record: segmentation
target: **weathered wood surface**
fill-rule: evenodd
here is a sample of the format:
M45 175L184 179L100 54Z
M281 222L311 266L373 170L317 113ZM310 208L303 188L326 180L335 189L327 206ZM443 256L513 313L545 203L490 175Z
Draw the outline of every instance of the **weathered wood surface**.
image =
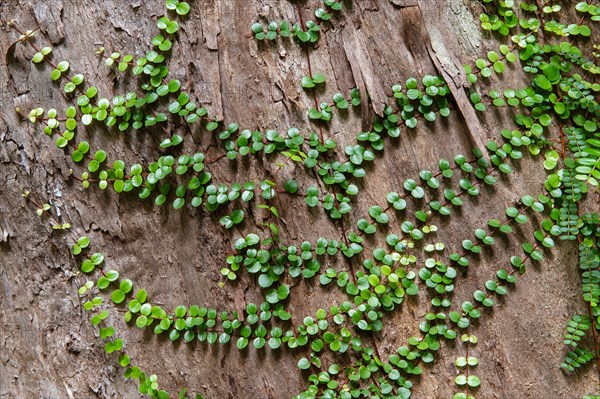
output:
M30 65L31 48L12 45L18 34L4 29L0 33L0 111L0 398L138 398L135 385L122 379L112 357L104 355L93 330L80 310L65 236L48 232L19 193L23 187L52 202L78 234L88 234L107 254L107 262L150 292L152 298L169 309L180 303L204 304L240 311L246 301L259 301L259 292L248 279L218 289L219 272L238 232L224 233L218 224L218 216L188 210L158 209L131 196L83 189L68 176L71 164L38 129L17 117L15 106L27 111L34 106L64 108L65 102L57 85L49 81L49 68ZM380 112L393 83L426 74L443 74L460 103L450 118L405 134L387 149L376 163L358 198L356 218L373 202L383 203L387 191L400 191L403 179L416 176L420 168L435 168L440 157L448 158L494 136L510 120L491 112L486 121L477 117L466 100L460 66L496 44L482 36L472 13L481 11L467 0L360 0L324 30L318 48L311 52L312 68L328 76L326 88L318 93L320 100L357 86L365 100L362 110L335 118L329 131L343 147L354 140L355 133L369 128L373 115ZM307 126L306 114L313 100L300 89L299 80L308 73L305 52L287 40L264 46L249 38L249 27L257 18L299 20L295 7L288 1L194 0L190 19L182 24L170 69L213 113L250 128L286 130L290 126ZM521 278L515 291L477 327L481 398L576 398L592 391L595 381L566 376L557 368L563 354L562 333L565 320L578 309L578 285L574 246L562 246L559 253ZM41 28L37 43L53 43L55 60L66 59L107 97L124 91L129 83L109 72L93 52L100 44L108 50L143 55L156 31L155 19L163 13L163 1L0 0L1 18L14 18L23 29ZM124 331L128 350L144 369L158 373L161 384L172 390L185 385L201 391L208 398L285 398L302 390L306 380L296 368L298 352L242 351L230 346L176 345L129 327ZM440 238L453 247L521 194L540 189L543 175L538 163L525 160L517 167L518 173L493 190L487 190L448 223L440 222ZM320 212L308 211L302 200L279 200L287 223L283 236L288 241L340 236L339 230ZM123 134L108 131L95 133L91 143L131 162L147 162L157 157L159 136L142 132ZM414 398L448 398L452 396L456 349L443 347L441 359L415 384ZM388 318L383 332L375 338L381 352L388 354L418 331L418 321L426 307L410 300L403 310ZM515 243L501 242L493 253L485 255L458 284L455 299L461 302L505 261ZM211 165L213 173L226 181L269 178L276 168L263 159ZM336 302L337 291L323 292L317 284L302 283L294 292L290 308L298 318ZM217 143L196 128L185 146L190 152ZM276 180L294 177L307 182L305 171L287 165ZM303 17L308 20L318 1L300 1ZM260 222L266 215L255 212L254 218ZM185 126L170 127L186 133Z

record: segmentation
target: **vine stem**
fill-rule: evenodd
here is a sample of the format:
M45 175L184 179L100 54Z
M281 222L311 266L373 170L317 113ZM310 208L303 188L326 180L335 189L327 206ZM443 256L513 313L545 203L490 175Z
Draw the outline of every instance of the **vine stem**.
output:
M42 202L37 200L32 197L31 193L27 190L22 190L22 196L28 201L32 204L38 209L42 209L43 211L41 215L39 215L40 219L46 212L48 215L48 221L54 226L62 224L58 219L58 215L54 214L48 210L43 210L43 206ZM62 231L67 233L72 238L74 243L77 243L78 238L76 234L69 228L67 229L61 229L57 231Z
M308 46L304 46L305 50L308 67L309 75L312 80L313 77L312 68L310 58L310 52ZM300 7L298 3L295 4L299 19L302 30L306 30L306 28L302 17L302 13ZM318 98L315 92L313 90L313 97L316 109L320 112L320 107L318 102ZM322 126L318 125L321 142L324 146L325 143Z
M567 147L565 141L565 134L564 129L562 124L559 124L559 127L560 141L562 152L561 150L561 155L563 159L563 161L566 156L566 149Z
M207 160L203 163L206 165L214 163L223 158L227 156L227 154L221 154L212 159L208 160Z
M546 43L547 42L545 32L545 24L544 20L540 14L542 12L543 8L544 5L542 4L541 0L535 0L537 6L536 15L538 18L540 22L540 29L541 35L540 35L544 43Z
M470 341L466 341L468 342L465 342L466 356L466 361L467 363L465 369L465 375L467 379L467 383L465 386L465 392L468 398L469 394L469 386L468 382L469 376L469 349ZM470 336L470 327L467 327L467 329L466 333Z

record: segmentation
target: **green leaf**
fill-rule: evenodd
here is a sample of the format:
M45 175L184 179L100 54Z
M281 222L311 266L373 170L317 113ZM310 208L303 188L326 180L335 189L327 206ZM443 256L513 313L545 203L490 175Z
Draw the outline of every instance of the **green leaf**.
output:
M297 364L297 367L303 370L310 368L310 361L304 357L300 359Z
M51 79L54 81L58 80L61 76L61 72L57 69L53 69L51 73Z
M119 289L125 293L125 294L129 293L132 289L133 285L133 282L132 281L128 279L125 279L121 281L119 285Z
M417 126L417 122L416 118L412 117L405 121L406 126L412 129L413 129Z
M312 76L312 81L316 84L320 84L325 83L326 79L325 75L321 74L322 73L317 73Z
M139 328L144 328L147 324L148 320L147 316L141 315L136 318L136 326Z
M579 2L575 7L577 11L584 13L588 12L589 8L589 4L587 2L583 1L581 2Z
M183 198L176 198L173 203L173 207L174 209L178 209L182 208L185 203L185 199Z
M481 383L479 377L478 377L474 375L470 375L467 379L467 381L466 381L469 386L475 388L475 387L479 387Z
M78 150L75 150L72 154L72 160L77 163L78 162L80 162L83 158L84 154Z
M106 274L105 278L106 278L108 282L112 282L116 281L119 277L119 273L117 271L113 270L110 270L106 272Z
M500 74L500 73L504 72L505 68L505 64L501 61L496 61L495 63L494 61L493 67L496 73Z
M301 86L304 88L311 88L315 87L315 84L312 79L308 76L304 76L301 81Z
M316 108L311 108L309 112L309 118L314 119L321 119L323 115L321 114L323 113L319 112Z
M289 179L291 180L287 180L284 185L284 190L289 193L296 193L298 189L298 183L295 181L297 180Z
M95 253L90 257L90 261L96 266L101 265L104 260L104 255L100 253Z
M62 61L57 64L56 69L61 72L66 72L69 68L69 63L66 61Z
M544 90L548 91L552 89L552 85L551 83L546 76L539 74L534 79L534 84L540 88Z
M36 52L32 59L33 64L34 63L39 63L44 60L44 55L40 52Z
M89 273L93 271L95 267L94 263L90 260L87 260L83 262L81 268L82 272L87 273Z
M125 184L123 180L115 180L113 184L113 186L114 190L118 193L122 192L125 186Z
M79 85L84 82L84 76L81 74L77 74L73 76L71 80L72 83L78 86Z
M183 16L188 14L190 10L190 7L188 3L184 1L181 1L176 7L176 13Z
M231 214L231 219L234 224L238 224L242 222L244 218L244 212L241 210L234 210Z
M467 384L467 377L464 375L461 374L455 377L455 381L456 385L461 386L463 386Z
M147 298L147 294L146 290L142 289L140 289L136 294L136 299L140 302L138 303L143 303L145 302Z
M112 292L111 299L115 304L119 304L123 302L125 299L125 293L122 291L118 289Z

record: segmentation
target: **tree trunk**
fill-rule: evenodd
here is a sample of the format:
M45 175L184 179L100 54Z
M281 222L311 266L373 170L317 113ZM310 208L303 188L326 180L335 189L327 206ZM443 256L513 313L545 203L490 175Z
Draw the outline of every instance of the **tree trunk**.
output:
M229 231L218 225L224 211L210 213L203 209L156 207L152 201L93 187L85 191L69 173L80 174L80 168L39 129L14 112L17 107L26 115L34 106L64 110L68 103L59 85L50 80L50 65L30 63L34 50L25 44L14 44L19 34L3 25L0 43L4 62L0 72L0 297L0 398L138 398L136 383L124 379L114 355L106 355L76 292L83 279L69 250L73 235L48 228L48 218L36 216L33 204L20 194L28 189L33 200L48 203L63 222L70 222L74 236L89 235L96 251L106 253L106 263L148 291L151 300L166 309L196 304L242 313L248 302L261 303L263 295L254 278L241 272L238 281L220 286L222 268L237 238L252 232L269 235L261 223L269 221L268 211L249 205L246 222ZM258 21L311 19L318 1L195 0L173 46L170 74L226 125L235 120L242 129L284 131L295 125L307 136L315 128L306 115L316 99L300 87L300 79L311 71L327 76L326 88L315 91L319 101L330 101L334 93L359 88L363 105L335 115L322 134L338 142L334 158L343 156L344 147L354 143L356 134L371 129L375 114L381 115L394 83L428 75L442 75L450 86L457 105L449 117L402 132L368 168L351 214L346 219L349 229L390 191L402 192L405 178L418 179L419 169L437 170L439 158L450 159L499 136L499 130L513 125L507 114L487 112L487 120L478 117L466 99L461 65L485 54L496 42L482 36L477 22L478 6L464 0L364 0L346 3L340 16L325 24L317 47L307 53L291 39L257 42L251 35L249 26ZM513 292L471 329L480 340L474 350L480 361L477 372L483 382L477 396L483 398L575 398L592 391L598 382L564 375L558 367L564 355L562 336L566 319L582 307L578 299L579 281L574 245L561 244L558 251L520 278ZM135 80L106 67L95 51L99 47L139 57L151 48L150 39L158 33L155 21L165 12L163 1L125 1L0 0L1 19L13 19L22 30L39 28L33 44L53 46L53 61L69 60L73 71L84 73L87 85L96 85L103 97L111 98L134 87ZM311 350L236 349L234 341L226 345L176 342L125 325L117 311L110 314L134 361L145 371L157 374L162 387L174 393L184 386L209 398L289 398L307 388L308 374L295 366ZM517 171L463 206L449 221L437 218L437 239L453 251L489 219L503 216L504 209L524 194L541 192L545 175L538 162L528 158L513 165ZM167 135L160 129L119 132L115 129L97 128L86 134L93 148L106 148L110 158L146 164L166 153L204 151L208 160L218 157L225 150L215 134L174 119L166 131L186 137L183 150L160 150L158 145ZM314 175L284 157L255 156L229 161L225 158L207 166L216 182L275 181L279 186L292 177L304 188L316 183ZM322 209L308 208L302 196L281 195L274 202L282 216L281 236L284 243L316 242L319 237L340 238L343 225L330 219ZM400 309L385 316L383 332L360 335L385 358L419 332L419 323L429 307L425 288L418 298L407 299ZM442 347L436 362L414 381L414 398L451 398L455 390L455 356L465 356L460 343ZM468 273L460 270L453 302L458 305L495 273L519 247L518 241L499 239L493 251L476 256ZM348 299L340 289L320 287L318 276L294 286L288 306L294 325L302 324L303 317ZM341 256L323 263L322 268L359 269L360 262L349 263ZM522 78L515 70L515 77L506 78L500 85L518 85ZM387 229L398 234L400 215ZM367 241L366 248L377 248L377 242ZM518 233L531 237L528 227Z

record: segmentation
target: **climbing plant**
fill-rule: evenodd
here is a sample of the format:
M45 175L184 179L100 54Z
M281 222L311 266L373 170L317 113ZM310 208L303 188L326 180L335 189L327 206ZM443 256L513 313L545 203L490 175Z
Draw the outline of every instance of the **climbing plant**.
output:
M22 190L39 217L70 236L70 247L80 282L78 293L91 324L97 327L106 352L114 355L126 378L137 381L140 393L163 399L170 395L159 387L157 375L140 369L128 354L123 335L112 321L119 316L132 327L166 336L168 340L280 350L285 347L297 354L297 368L305 370L306 388L296 398L410 398L414 380L436 361L447 361L438 354L456 348L451 360L456 369L454 399L474 398L482 381L477 374L479 343L473 323L482 323L532 265L542 261L561 240L577 242L582 295L587 311L565 319L565 359L559 366L569 373L599 361L600 225L597 209L600 160L597 47L592 47L593 24L600 19L600 8L591 1L574 4L579 22L565 23L562 9L573 5L536 1L482 0L481 28L499 41L498 48L464 65L468 97L474 109L484 114L492 108L510 108L514 120L481 148L440 161L434 170L423 169L377 202L369 203L363 215L356 206L362 186L384 149L409 131L451 115L457 104L442 76L409 76L391 86L382 113L374 117L369 131L357 132L354 141L342 148L329 131L330 121L344 112L358 113L369 98L357 88L319 100L320 88L333 78L312 70L310 58L320 38L321 27L344 18L352 2L325 0L314 10L314 19L303 21L301 7L294 1L298 21L257 19L248 29L248 40L257 40L260 51L270 51L269 42L286 41L304 49L309 72L297 83L314 102L306 113L310 126L291 127L284 132L246 128L233 121L220 119L212 114L169 69L174 43L191 7L186 1L167 0L165 13L156 20L157 34L148 40L148 50L140 57L119 49L96 49L107 68L136 81L135 89L108 98L67 60L57 60L51 47L37 43L37 30L23 30L14 20L3 21L50 79L57 82L71 104L64 110L42 107L17 111L51 139L71 159L71 176L85 188L135 194L142 201L178 209L189 207L216 214L224 230L241 226L253 209L264 209L269 217L260 225L245 224L219 269L223 288L246 273L261 291L261 303L246 303L242 313L198 304L181 304L169 310L158 303L151 293L114 268L92 239L53 212L52 206L32 190ZM524 194L473 229L453 252L438 232L440 222L460 217L459 208L480 195L483 187L499 185L523 158L532 158L549 173L541 191ZM145 130L160 134L159 146L165 154L150 162L130 163L90 144L90 136L104 127L122 132ZM342 230L342 236L287 242L281 233L287 210L277 208L277 195L323 211ZM369 337L382 331L389 316L410 297L426 300L428 310L418 323L419 334L408 338L392 353L383 353ZM211 164L253 157L273 162L280 169L292 164L302 167L308 179L265 179L229 182L214 173ZM492 249L499 238L515 242L514 254L497 262L499 268L466 298L454 292L468 268L482 261L478 255ZM308 315L293 314L287 305L296 285L302 280L339 290L339 302ZM172 122L196 126L219 139L221 154L210 157L204 152L185 153L182 149L188 133L166 127ZM523 87L500 87L494 76L521 69L527 79ZM519 225L532 233L530 237L515 233ZM585 197L595 208L586 210ZM187 398L186 387L176 395Z

